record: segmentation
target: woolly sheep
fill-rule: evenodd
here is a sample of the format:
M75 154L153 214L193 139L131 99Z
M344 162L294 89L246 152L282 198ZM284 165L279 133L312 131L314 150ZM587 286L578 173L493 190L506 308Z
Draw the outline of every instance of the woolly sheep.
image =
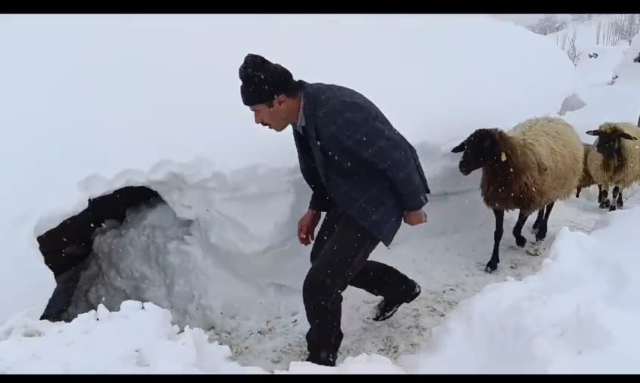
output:
M593 179L593 178L589 172L587 165L587 158L591 152L595 151L593 144L583 143L584 152L583 163L584 163L582 175L579 182L576 193L575 197L579 198L582 189L592 186L597 183ZM601 202L600 198L602 193L602 185L598 184L598 188L599 192L598 197L598 202Z
M635 124L626 122L606 122L600 125L598 129L587 131L586 134L598 137L594 143L595 151L591 152L587 159L587 168L594 181L603 186L599 197L600 208L612 210L623 207L622 191L633 184L640 181L640 143L636 142L640 136L640 129ZM613 186L612 194L612 202L609 197L608 192L611 186Z
M507 132L496 128L482 128L475 131L462 142L451 150L452 153L464 152L459 163L459 170L465 177L478 169L482 169L481 194L486 206L493 210L495 218L494 244L491 258L484 269L488 272L496 271L499 261L499 246L503 233L504 211L519 209L518 219L512 232L519 247L524 247L527 241L522 235L522 229L527 219L534 211L538 211L536 240L541 241L546 237L548 219L556 200L570 198L577 186L582 173L584 150L580 138L572 126L559 117L537 117L522 122Z

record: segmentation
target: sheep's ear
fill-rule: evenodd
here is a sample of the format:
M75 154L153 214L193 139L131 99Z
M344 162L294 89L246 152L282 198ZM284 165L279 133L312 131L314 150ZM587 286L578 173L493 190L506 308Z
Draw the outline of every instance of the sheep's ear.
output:
M462 141L462 142L451 150L452 153L458 153L463 152L466 148L466 146L465 141Z
M598 130L590 130L585 132L587 133L585 134L593 136L598 136L600 135L600 131Z
M628 134L629 133L623 133L619 136L622 138L629 140L637 140L637 138Z

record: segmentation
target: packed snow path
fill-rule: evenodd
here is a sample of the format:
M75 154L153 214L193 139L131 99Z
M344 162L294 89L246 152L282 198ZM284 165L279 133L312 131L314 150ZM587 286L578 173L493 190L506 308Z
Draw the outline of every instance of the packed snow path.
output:
M395 361L399 355L416 353L428 341L430 332L457 303L477 293L489 283L503 281L508 277L521 279L537 271L559 229L563 227L588 232L593 228L598 217L605 213L599 210L595 201L596 188L584 189L580 198L557 203L552 214L547 239L539 248L539 256L531 256L530 244L535 240L530 228L536 217L530 217L523 233L529 242L524 249L516 247L511 232L517 213L508 214L505 221L505 233L501 245L501 262L496 272L488 275L483 269L491 254L494 227L493 214L482 204L478 190L457 194L432 196L428 208L429 221L423 229L402 231L392 249L377 248L372 258L395 266L421 284L423 293L414 303L402 307L393 318L381 323L373 322L370 318L378 298L351 287L344 293L343 314L343 329L345 336L339 359L364 353L383 355ZM92 263L86 275L93 304L100 301L115 309L127 298L152 301L171 311L178 318L189 324L189 314L181 314L179 310L212 310L206 307L193 307L197 302L186 303L193 296L210 293L221 285L213 276L210 282L191 283L193 291L183 286L184 293L173 298L183 300L179 309L174 300L164 301L158 291L169 288L165 276L180 271L163 269L162 261L147 261L156 257L165 257L163 247L170 231L176 239L185 234L185 227L169 219L170 210L166 206L142 213L120 229L115 229L95 241L117 251L102 250L100 261ZM299 287L284 285L268 299L256 299L256 304L265 310L257 318L248 311L233 314L221 313L213 327L208 329L209 338L230 346L236 360L242 365L260 367L269 371L287 369L290 362L303 360L306 356L304 335L307 328ZM625 208L637 204L640 197L632 190L625 193ZM85 307L80 296L86 297L86 289L75 300L74 310L85 311L96 307ZM136 246L130 239L154 243L153 247ZM146 272L145 279L134 275L138 269ZM129 278L119 277L126 268L131 274ZM212 304L213 309L225 310L226 302L219 306ZM194 272L178 278L197 278ZM164 227L162 231L149 231L151 227Z

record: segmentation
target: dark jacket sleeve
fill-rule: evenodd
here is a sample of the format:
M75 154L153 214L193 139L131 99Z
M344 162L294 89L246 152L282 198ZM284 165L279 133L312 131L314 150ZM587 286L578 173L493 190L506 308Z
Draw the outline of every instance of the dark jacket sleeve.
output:
M297 151L300 168L303 178L312 190L312 194L309 206L309 209L311 209L325 212L329 210L332 204L331 199L326 190L319 173L309 144L305 138L297 131L293 128L294 140Z
M331 136L331 140L339 143L342 148L384 173L397 191L404 211L416 211L421 209L428 201L427 195L429 190L415 150L396 130L385 127L375 112L371 110L369 106L356 102L344 102L339 106L335 105L325 115L329 121L325 121L326 130L322 134Z

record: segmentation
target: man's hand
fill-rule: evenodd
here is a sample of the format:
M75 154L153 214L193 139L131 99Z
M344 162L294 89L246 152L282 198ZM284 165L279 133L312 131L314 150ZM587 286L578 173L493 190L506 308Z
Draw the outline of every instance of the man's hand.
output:
M313 242L315 233L315 229L320 219L321 214L320 211L309 209L298 222L298 238L300 243L306 246Z
M405 212L404 215L403 219L405 223L411 226L416 226L427 222L427 218L426 213L422 210L417 210L419 211Z

